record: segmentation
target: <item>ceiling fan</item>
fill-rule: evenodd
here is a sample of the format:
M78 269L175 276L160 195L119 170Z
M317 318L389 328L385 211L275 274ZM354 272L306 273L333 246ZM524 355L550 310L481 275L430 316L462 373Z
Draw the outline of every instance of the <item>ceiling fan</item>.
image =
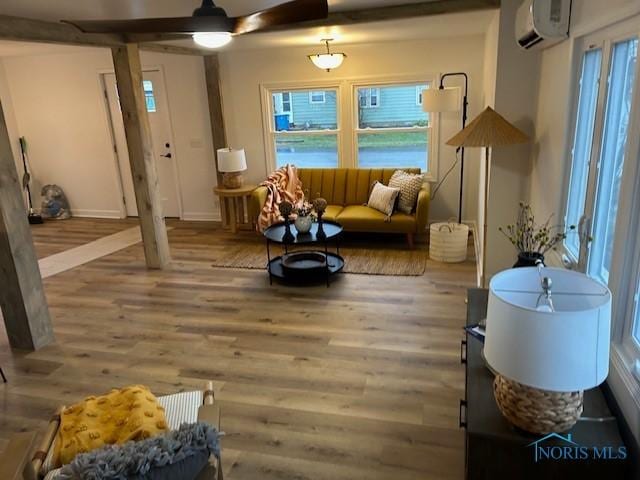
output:
M277 26L319 19L328 18L328 0L294 0L244 16L236 17L229 17L223 9L215 5L213 0L202 0L202 5L196 9L190 17L156 18L117 20L68 20L62 21L76 27L83 32L88 33L151 34L163 34L192 35L197 44L210 48L217 48L229 43L234 35L244 34Z

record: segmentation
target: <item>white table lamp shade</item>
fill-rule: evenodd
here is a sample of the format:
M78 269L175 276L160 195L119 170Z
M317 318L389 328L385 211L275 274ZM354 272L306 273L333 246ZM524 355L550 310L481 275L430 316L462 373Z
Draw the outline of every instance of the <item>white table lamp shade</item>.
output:
M218 171L225 173L228 172L238 172L245 171L247 168L246 158L244 149L236 149L225 148L217 150Z
M424 112L453 112L461 110L461 92L459 87L452 87L450 88L431 88L423 90L422 95L422 107Z
M534 388L557 392L574 392L596 387L604 381L608 374L611 319L611 294L607 287L581 273L564 269L542 268L542 276L552 279L551 294L554 311L543 307L547 305L543 299L537 309L538 300L544 298L538 268L507 269L491 279L487 315L486 337L484 351L487 362L493 369L506 378Z

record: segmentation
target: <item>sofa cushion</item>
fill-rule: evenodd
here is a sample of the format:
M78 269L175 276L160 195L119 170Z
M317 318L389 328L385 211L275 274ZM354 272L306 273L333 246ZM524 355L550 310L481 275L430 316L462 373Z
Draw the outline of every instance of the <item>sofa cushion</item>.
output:
M328 205L323 216L324 221L325 220L332 221L336 221L339 214L344 208L342 205Z
M389 218L385 214L366 206L346 206L338 215L336 220L348 231L365 232L392 233L406 233L415 232L416 226L416 217L398 212L394 213L386 222L385 219Z
M396 188L400 190L397 208L400 212L408 214L412 213L416 205L418 194L422 187L424 176L420 174L411 174L398 169L392 176L388 184L389 187Z
M391 188L386 186L379 182L376 182L373 186L366 205L383 213L388 217L390 217L394 210L396 202L400 192L399 188Z

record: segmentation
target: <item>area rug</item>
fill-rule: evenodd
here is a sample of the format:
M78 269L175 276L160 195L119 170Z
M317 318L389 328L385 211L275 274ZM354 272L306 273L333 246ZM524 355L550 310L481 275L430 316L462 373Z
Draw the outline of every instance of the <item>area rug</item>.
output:
M404 236L376 236L375 240L365 235L346 235L340 245L340 253L345 260L344 273L396 276L420 276L425 273L428 255L428 248L425 242L417 242L414 250L409 249ZM212 266L226 268L265 269L267 261L266 241L256 234L245 232L236 237L230 245L225 245L221 254L216 256L213 260ZM271 244L271 258L283 254L282 246L277 244ZM335 244L329 243L329 251L335 251ZM300 249L314 249L320 246L308 246Z

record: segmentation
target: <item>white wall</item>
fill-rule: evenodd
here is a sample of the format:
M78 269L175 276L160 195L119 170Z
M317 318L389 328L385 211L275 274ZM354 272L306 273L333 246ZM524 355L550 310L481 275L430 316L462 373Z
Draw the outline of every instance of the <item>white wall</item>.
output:
M266 166L260 95L260 85L264 83L297 82L379 76L437 74L453 71L464 71L468 73L470 82L469 115L471 119L482 109L484 36L452 37L402 42L339 46L349 56L340 68L330 73L322 72L312 65L306 57L310 52L309 48L280 48L260 50L235 51L221 54L222 88L228 139L232 145L246 149L249 168L247 175L251 182L261 182L268 174ZM457 215L459 179L457 172L453 172L440 190L431 207L430 220L443 220ZM465 193L464 219L475 220L476 216L478 165L479 151L471 149L467 151L465 166ZM454 149L443 143L456 133L461 127L459 114L443 114L441 118L440 137L440 174L445 173L455 160ZM446 85L460 85L455 78Z
M483 83L483 107L489 106L495 108L495 96L498 56L498 50L500 23L500 12L496 11L490 23L485 37L484 50ZM482 159L480 159L478 177L476 181L478 194L477 209L477 222L475 236L475 241L477 250L476 254L476 258L481 259L484 254L484 235L483 235L485 220L484 206L485 192L485 178L487 174L486 154L484 148L480 151ZM482 278L483 270L483 262L478 262L478 279ZM489 150L489 161L491 161L491 153Z
M502 2L500 15L497 51L497 68L494 105L496 111L521 130L534 138L534 120L536 116L540 59L539 52L521 50L515 40L515 17L520 1ZM529 180L532 144L496 147L491 152L489 199L487 218L486 273L487 280L497 272L512 266L517 254L511 245L498 230L499 227L513 222L517 216L520 201L528 199L529 193Z
M8 57L3 59L9 93L0 91L4 99L13 103L18 135L27 137L35 192L45 183L57 183L65 190L75 214L89 216L119 217L120 213L116 161L113 151L107 113L99 76L99 72L113 69L110 51L106 49L82 49L73 53ZM198 57L142 52L143 67L160 67L164 68L175 143L174 147L179 173L185 219L213 219L219 214L210 189L215 185L212 146L202 59Z

